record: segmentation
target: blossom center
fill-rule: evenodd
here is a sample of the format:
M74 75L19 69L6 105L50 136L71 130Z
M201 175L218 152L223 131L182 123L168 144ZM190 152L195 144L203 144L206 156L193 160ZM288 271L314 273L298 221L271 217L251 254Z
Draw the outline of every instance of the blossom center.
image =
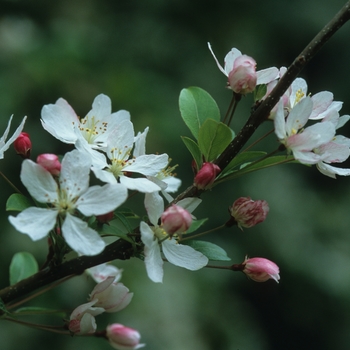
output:
M106 132L108 123L107 122L103 122L93 116L91 117L86 117L82 119L81 119L80 123L79 128L83 136L87 141L89 144L93 144L95 142L96 138Z

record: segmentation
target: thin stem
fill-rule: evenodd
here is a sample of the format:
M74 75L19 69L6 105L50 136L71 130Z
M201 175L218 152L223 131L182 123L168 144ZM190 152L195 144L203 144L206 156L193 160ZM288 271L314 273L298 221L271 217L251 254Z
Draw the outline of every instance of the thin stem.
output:
M247 147L247 148L242 151L241 153L246 152L260 142L265 138L269 136L270 134L274 132L275 129L273 128L258 139Z
M224 223L223 225L217 227L206 231L201 233L190 236L186 236L185 238L181 238L179 241L180 244L183 241L199 237L210 233L226 227Z
M15 191L16 192L20 194L22 194L22 192L8 179L2 171L0 171L0 174L5 180Z
M223 120L223 123L227 122L226 121L232 113L231 114L231 110L234 108L235 102L235 94L233 93L230 103L225 116Z

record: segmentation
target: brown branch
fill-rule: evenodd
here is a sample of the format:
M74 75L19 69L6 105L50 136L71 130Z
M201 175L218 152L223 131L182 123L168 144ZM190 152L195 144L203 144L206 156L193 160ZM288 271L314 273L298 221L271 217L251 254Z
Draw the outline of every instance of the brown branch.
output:
M320 32L306 47L290 66L285 74L271 93L251 115L245 125L235 138L216 161L216 164L223 170L229 163L240 151L261 123L266 120L271 110L275 106L279 99L304 67L314 56L319 50L341 27L344 23L350 19L350 0L339 12ZM0 297L5 304L32 292L37 289L70 275L77 275L82 273L87 268L109 261L117 259L125 260L131 257L134 253L132 245L125 241L119 240L109 245L108 245L102 253L96 256L84 256L69 261L58 266L48 267L32 276L0 291ZM191 186L175 199L176 202L183 198L197 196L201 193L196 187Z

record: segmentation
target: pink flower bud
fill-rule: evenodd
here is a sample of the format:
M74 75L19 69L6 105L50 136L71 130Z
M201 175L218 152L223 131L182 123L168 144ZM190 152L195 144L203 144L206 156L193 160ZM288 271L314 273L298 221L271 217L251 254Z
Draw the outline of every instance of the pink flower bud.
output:
M279 273L279 267L273 262L267 259L258 257L254 258L247 259L247 256L242 264L243 268L242 271L251 279L257 282L264 282L270 279L274 280L278 283L280 278Z
M211 186L214 182L216 177L220 172L221 170L218 165L209 162L205 162L200 170L199 170L194 179L194 185L199 189L207 189L211 187Z
M112 347L119 350L127 350L138 349L145 346L145 344L139 344L141 336L139 332L131 328L123 326L122 324L114 324L107 326L106 335Z
M20 134L14 142L14 147L17 153L18 154L23 158L28 159L26 158L30 158L30 154L32 147L32 145L29 134L25 132L21 132Z
M230 226L234 223L238 225L239 228L245 227L248 228L255 226L255 225L264 221L269 211L268 203L264 200L260 200L254 201L249 197L242 197L237 199L229 209L230 213L233 218L233 223L230 221L225 225Z
M240 94L244 94L252 92L255 88L257 83L256 64L254 59L246 55L238 56L234 62L233 69L229 72L228 76L228 80L230 88L236 93Z
M182 233L188 230L192 222L192 217L190 213L185 209L181 207L174 204L164 211L161 217L163 228L170 236L176 233Z
M39 164L53 175L59 175L61 168L61 164L56 154L42 154L37 157L37 164Z

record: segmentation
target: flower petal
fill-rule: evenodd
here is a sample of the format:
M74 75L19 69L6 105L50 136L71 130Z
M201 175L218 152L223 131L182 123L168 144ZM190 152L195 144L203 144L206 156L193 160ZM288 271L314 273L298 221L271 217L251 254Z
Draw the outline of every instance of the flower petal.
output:
M105 247L105 243L96 231L88 227L87 223L78 218L71 215L67 212L65 220L62 226L62 234L66 241L69 246L80 255L96 255L102 252Z
M129 172L136 172L142 174L146 176L155 176L163 169L168 165L169 159L167 154L155 155L142 155L134 159L131 165L125 166L123 170Z
M178 244L175 239L168 239L162 242L162 246L163 252L165 256L169 261L171 263L177 266L185 268L189 270L197 270L202 268L208 264L208 258L201 253L195 250L189 246Z
M112 211L121 205L127 198L127 189L124 185L116 183L117 184L107 184L103 186L93 186L88 189L83 195L81 195L76 203L77 209L81 212L86 216L97 215L102 215L108 213Z
M56 210L51 209L39 208L35 207L31 207L26 209L16 216L9 216L9 220L12 225L20 232L26 234L34 241L38 240L48 235L48 234L53 228L56 222L56 218L58 213Z
M145 246L144 249L146 270L149 278L154 282L161 283L163 279L163 261L161 257L160 248L158 242L159 241L154 238L154 234L152 230L145 222L140 222L141 239Z
M127 187L127 188L132 190L136 190L143 193L151 193L156 191L160 191L161 189L160 187L151 181L146 178L132 178L125 176L120 176L120 183L121 183Z
M163 199L159 194L158 192L152 192L154 193L146 194L145 197L145 202L144 200L146 210L150 221L154 226L158 226L158 221L162 214L164 210L164 203Z

